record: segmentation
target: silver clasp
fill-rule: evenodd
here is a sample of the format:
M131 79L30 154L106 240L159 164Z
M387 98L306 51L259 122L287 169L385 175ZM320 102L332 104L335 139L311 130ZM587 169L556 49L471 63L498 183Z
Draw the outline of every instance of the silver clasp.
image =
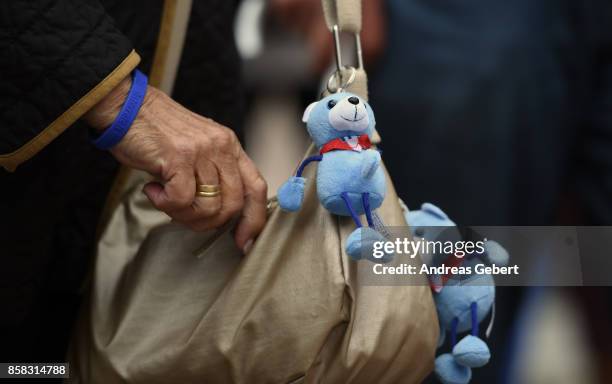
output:
M336 71L329 77L327 84L327 90L331 93L335 93L340 92L354 82L356 75L356 68L353 66L344 66L342 63L340 32L337 24L332 27L332 32L334 43L336 65ZM360 35L358 32L354 34L356 61L357 59L357 69L363 69L363 61L361 44L360 39ZM346 80L342 70L346 70L351 70Z

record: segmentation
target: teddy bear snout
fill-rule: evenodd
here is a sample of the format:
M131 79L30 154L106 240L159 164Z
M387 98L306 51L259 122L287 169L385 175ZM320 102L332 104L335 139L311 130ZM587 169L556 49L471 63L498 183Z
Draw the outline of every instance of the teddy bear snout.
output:
M367 130L370 123L367 110L366 105L361 99L355 96L350 96L339 100L333 108L329 112L329 122L334 129L338 131L346 131L361 132Z

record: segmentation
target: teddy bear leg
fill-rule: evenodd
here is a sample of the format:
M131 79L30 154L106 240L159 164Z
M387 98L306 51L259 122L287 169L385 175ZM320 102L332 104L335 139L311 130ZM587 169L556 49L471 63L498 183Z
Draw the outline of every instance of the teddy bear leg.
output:
M349 212L351 217L354 221L357 227L358 228L362 227L362 224L360 219L358 215L352 205L349 197L347 192L342 192L341 194L341 198L342 198Z
M361 221L354 209L349 198L347 192L342 192L341 196L349 212L357 227L357 229L350 234L347 240L346 251L349 256L355 260L360 260L362 257L362 235L360 230L362 227Z
M360 219L351 203L350 199L347 193L343 192L341 196L347 208L357 227L349 236L346 243L346 251L349 256L355 260L361 260L364 256L368 259L375 262L388 262L390 259L386 253L381 257L374 257L373 250L373 243L380 241L385 241L385 238L378 232L372 228L363 226Z
M457 362L462 365L473 368L483 366L488 363L490 356L490 351L486 343L478 337L478 332L477 303L472 301L471 306L471 310L472 330L471 335L465 336L460 342L453 346L452 354Z
M472 373L469 367L459 364L451 353L446 353L436 357L434 372L442 384L467 384L471 379ZM458 322L459 319L456 317L452 319L449 332L451 348L455 346L456 342Z
M370 204L370 194L366 192L362 194L362 203L369 228L376 232L376 235L372 234L373 241L386 241L385 237L373 227L375 227L373 216ZM384 252L383 256L379 258L374 257L373 252L371 257L367 258L374 262L383 263L387 263L393 259L394 253L390 253ZM368 252L368 256L371 254ZM372 243L370 246L374 245Z
M456 317L454 318L453 318L451 322L450 339L451 348L455 348L454 347L456 344L457 332L458 322L458 318Z
M370 207L369 197L369 193L366 192L362 194L362 202L367 221L369 227L374 227L371 208Z

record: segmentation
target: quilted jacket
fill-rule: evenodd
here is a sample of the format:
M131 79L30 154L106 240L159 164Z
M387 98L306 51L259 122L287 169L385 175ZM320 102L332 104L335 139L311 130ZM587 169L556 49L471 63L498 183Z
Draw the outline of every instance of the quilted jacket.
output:
M0 319L0 361L61 361L79 299L78 290L83 283L95 241L96 225L118 166L110 155L91 146L89 129L78 119L136 67L146 72L152 69L163 12L170 12L175 0L146 0L12 0L0 2L0 175L0 210L2 217L0 236L0 304L4 311ZM232 24L235 1L221 0L194 0L192 6L185 43L172 96L188 108L236 129L240 127L243 101L238 56L233 43Z

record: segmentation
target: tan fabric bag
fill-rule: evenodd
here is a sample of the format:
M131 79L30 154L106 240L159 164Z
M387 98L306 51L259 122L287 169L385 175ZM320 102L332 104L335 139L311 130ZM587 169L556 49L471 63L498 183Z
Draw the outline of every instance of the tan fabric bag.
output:
M287 213L271 204L269 221L248 256L243 257L234 244L229 230L215 233L195 233L170 222L148 205L139 190L146 179L139 173L135 173L119 207L115 211L99 246L90 299L84 306L70 353L72 381L80 383L359 383L418 383L432 370L438 332L437 321L429 287L425 282L402 286L361 286L359 268L369 268L370 262L352 262L344 253L344 241L354 225L350 219L333 216L319 204L314 181L316 167L310 167L304 175L309 179L301 212ZM378 212L388 225L405 225L396 194L388 179L388 195Z

